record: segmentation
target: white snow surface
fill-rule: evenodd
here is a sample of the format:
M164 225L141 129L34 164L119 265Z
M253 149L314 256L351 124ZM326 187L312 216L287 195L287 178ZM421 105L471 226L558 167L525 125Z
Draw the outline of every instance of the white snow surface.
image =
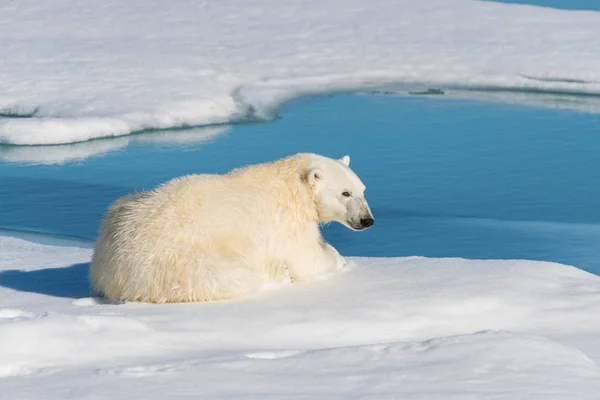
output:
M230 127L225 125L192 128L179 131L161 131L149 132L139 135L129 135L118 137L108 140L96 140L48 146L39 145L19 146L0 146L0 162L25 164L30 165L60 165L93 157L101 156L111 152L121 150L134 143L165 143L171 146L179 146L183 147L193 144L197 145L209 142L217 136L226 134L230 131Z
M0 118L0 143L25 145L70 143L146 130L214 124L251 119L270 119L282 103L301 95L364 88L387 84L420 85L427 87L498 88L600 95L600 13L592 11L573 11L472 0L315 0L289 1L267 0L240 1L150 0L75 2L68 0L4 1L0 18L2 57L0 64L0 114L12 118Z
M0 237L0 399L130 399L134 398L285 399L597 399L600 392L600 278L573 267L546 262L449 259L407 258L352 258L348 269L310 282L265 287L256 295L233 301L159 305L139 303L110 304L89 296L86 275L91 249L46 246L11 237Z

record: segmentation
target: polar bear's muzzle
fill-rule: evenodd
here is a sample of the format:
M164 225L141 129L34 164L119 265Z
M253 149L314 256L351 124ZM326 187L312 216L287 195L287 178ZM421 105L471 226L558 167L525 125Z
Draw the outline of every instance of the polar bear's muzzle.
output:
M365 216L355 220L351 220L347 221L349 226L353 229L358 230L362 230L367 228L373 225L374 223L374 219L371 215L367 215Z
M347 225L351 228L355 230L362 230L368 228L374 224L374 218L366 201L366 200L357 198L356 200L348 205Z

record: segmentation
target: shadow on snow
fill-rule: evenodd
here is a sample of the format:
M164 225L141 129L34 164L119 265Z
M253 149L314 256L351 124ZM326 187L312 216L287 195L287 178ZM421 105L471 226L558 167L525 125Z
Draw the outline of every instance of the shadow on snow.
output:
M90 263L81 263L66 267L50 268L30 271L10 270L0 272L0 286L24 292L36 293L50 296L75 299L85 297L91 297L92 295L88 280L88 271Z

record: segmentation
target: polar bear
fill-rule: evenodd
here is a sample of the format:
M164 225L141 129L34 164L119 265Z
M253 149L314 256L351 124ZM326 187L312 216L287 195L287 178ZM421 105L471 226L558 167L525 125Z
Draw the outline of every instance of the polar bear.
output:
M173 179L149 191L131 194L116 200L109 208L101 224L90 267L89 276L94 294L113 300L150 302L155 303L210 301L231 299L253 293L267 282L308 280L320 274L336 271L344 267L347 261L321 235L319 224L336 221L353 230L362 230L374 224L374 217L364 196L365 186L349 167L350 156L334 159L311 153L299 153L282 159L235 169L226 174L209 174L189 175Z

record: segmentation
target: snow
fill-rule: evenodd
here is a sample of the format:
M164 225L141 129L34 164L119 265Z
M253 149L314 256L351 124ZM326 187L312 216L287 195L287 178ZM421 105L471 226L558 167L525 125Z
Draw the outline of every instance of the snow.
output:
M230 129L229 125L200 127L178 131L163 131L147 132L142 135L131 135L119 137L109 140L97 140L48 146L35 145L25 146L0 146L0 161L8 163L19 163L25 165L58 165L104 155L110 152L121 150L134 143L165 143L171 146L183 146L191 144L201 144L210 141L219 135L226 134Z
M157 305L138 303L112 304L90 296L86 276L91 249L64 246L55 247L9 237L0 237L0 391L6 399L100 399L200 397L213 399L240 398L347 399L351 398L456 399L596 399L600 389L600 318L600 278L573 267L553 263L512 260L433 259L418 257L390 258L352 258L348 269L310 282L270 286L248 298L222 302Z
M240 1L147 0L86 2L74 4L70 0L22 1L5 3L0 14L0 36L2 40L2 61L0 65L0 114L11 118L0 118L0 143L22 145L71 143L153 129L204 125L272 118L283 103L297 96L394 84L424 87L503 89L577 94L600 94L600 12L572 11L471 0L430 0L422 3L410 0L306 0L296 3L271 0Z

